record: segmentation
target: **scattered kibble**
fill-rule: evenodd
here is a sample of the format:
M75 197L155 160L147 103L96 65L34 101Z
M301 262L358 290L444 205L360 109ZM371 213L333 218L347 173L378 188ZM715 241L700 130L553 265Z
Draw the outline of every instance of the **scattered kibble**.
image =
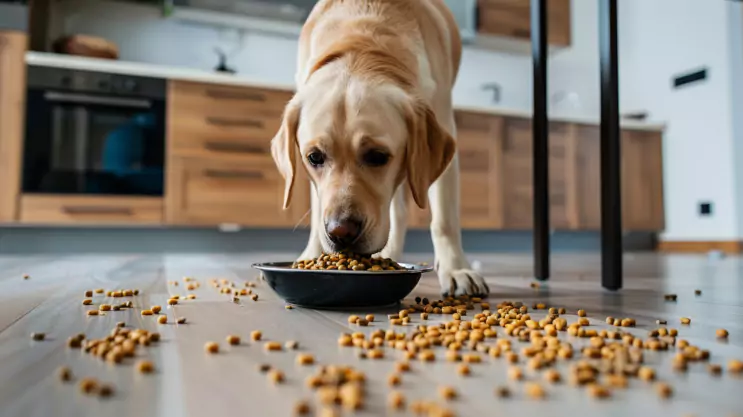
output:
M716 335L718 339L727 339L729 334L727 330L723 329L717 329L716 331Z
M665 301L677 301L677 295L675 294L665 294L664 297Z
M400 410L404 408L406 402L405 398L401 392L395 391L391 391L388 396L388 403L389 407L395 410Z
M389 386L397 386L401 384L402 380L400 376L400 375L394 373L390 375L389 376L387 381Z
M546 393L543 387L535 382L529 382L525 384L525 391L528 396L534 399L541 399L546 397Z
M165 315L160 315L157 320L159 324L167 324L167 316Z
M293 350L294 350L298 349L299 345L300 344L296 341L287 341L285 344L286 349Z
M722 366L718 364L709 364L707 368L709 373L714 376L718 376L722 374Z
M89 316L97 316L99 315L99 311L97 310L89 310L85 313Z
M79 383L79 387L82 393L90 395L95 393L98 389L98 383L96 379L90 378L83 378Z
M294 406L294 415L297 416L302 416L309 415L311 410L310 406L309 405L306 401L302 400L297 402Z
M262 337L262 332L257 330L251 332L251 339L254 341L260 341Z
M226 338L227 343L231 345L239 345L241 341L241 339L239 336L235 335L228 335Z
M687 317L682 317L680 320L681 324L688 325L691 323L691 319Z
M495 395L500 398L507 398L511 396L511 393L509 388L505 386L500 386L495 389Z
M672 387L668 384L663 382L658 382L660 383L656 383L655 388L657 394L662 398L668 398L672 396L673 395L673 391Z
M173 306L178 304L178 299L174 298L172 298L168 300L168 305Z
M311 365L315 363L314 357L310 354L299 354L296 360L297 364L302 365Z
M698 295L702 295L702 290L700 289L695 289L694 293L698 296Z
M734 359L728 362L728 372L735 374L743 374L743 361Z
M441 386L439 389L439 395L445 400L450 400L454 399L458 396L457 392L453 387L449 386Z
M31 336L32 340L37 341L41 341L45 340L45 333L32 333Z
M60 380L64 382L69 382L72 378L72 371L67 367L62 366L64 367L60 367L57 371L57 375Z
M374 322L375 318L376 317L372 314L367 314L365 318L367 321L368 322Z
M266 342L264 345L264 349L267 351L281 351L282 349L282 345L278 342L272 341L270 342ZM238 338L238 342L239 344L239 340ZM238 344L236 343L235 343L233 344Z
M151 361L147 360L142 360L137 363L137 368L139 372L145 374L149 374L154 372L154 365Z
M149 316L153 315L153 311L151 310L142 310L141 313L142 316Z
M471 371L470 367L466 364L460 364L457 369L458 374L462 376L467 376L471 374Z
M207 342L205 345L205 349L207 353L215 354L219 352L219 347L218 343L214 342Z
M284 382L285 378L284 373L279 370L275 370L275 369L268 372L268 376L271 381L277 384Z
M594 398L601 399L609 398L611 395L611 391L607 387L597 384L590 384L588 388L589 395Z

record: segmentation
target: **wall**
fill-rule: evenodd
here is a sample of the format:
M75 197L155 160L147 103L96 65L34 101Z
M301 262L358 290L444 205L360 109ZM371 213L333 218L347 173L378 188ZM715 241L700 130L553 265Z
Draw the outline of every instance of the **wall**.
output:
M734 240L743 236L738 229L739 203L736 193L733 149L731 93L731 68L728 13L732 2L719 0L622 0L620 4L620 60L621 108L647 108L654 119L670 121L664 140L664 162L665 196L667 229L663 240ZM704 66L710 68L707 82L678 89L672 89L671 78L676 74ZM699 217L697 206L700 201L714 202L714 215L710 217Z

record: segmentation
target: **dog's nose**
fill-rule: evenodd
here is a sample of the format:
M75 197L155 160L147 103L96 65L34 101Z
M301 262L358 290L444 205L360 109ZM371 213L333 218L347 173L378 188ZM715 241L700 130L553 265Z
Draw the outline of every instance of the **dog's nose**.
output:
M328 223L326 228L328 236L334 244L342 246L349 246L357 239L361 231L361 222L352 218L346 218L344 219L336 219L332 220Z

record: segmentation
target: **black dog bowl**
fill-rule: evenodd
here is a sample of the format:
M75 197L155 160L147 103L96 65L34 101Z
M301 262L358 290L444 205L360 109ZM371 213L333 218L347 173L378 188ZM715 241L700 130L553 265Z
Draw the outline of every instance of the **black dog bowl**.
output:
M318 308L362 307L391 305L405 298L417 285L423 273L432 271L434 268L400 263L405 270L371 272L367 271L309 270L291 268L292 262L253 264L254 268L261 270L266 281L273 290L287 302L301 306Z

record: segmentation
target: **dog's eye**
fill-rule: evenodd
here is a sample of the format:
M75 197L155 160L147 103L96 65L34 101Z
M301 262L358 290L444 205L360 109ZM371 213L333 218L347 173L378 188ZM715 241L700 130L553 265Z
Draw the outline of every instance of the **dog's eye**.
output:
M307 155L307 159L309 163L313 166L320 166L324 164L325 160L325 156L322 152L318 151L313 151Z
M386 165L391 157L387 153L377 150L370 150L363 155L363 162L367 165L374 167L378 167Z

